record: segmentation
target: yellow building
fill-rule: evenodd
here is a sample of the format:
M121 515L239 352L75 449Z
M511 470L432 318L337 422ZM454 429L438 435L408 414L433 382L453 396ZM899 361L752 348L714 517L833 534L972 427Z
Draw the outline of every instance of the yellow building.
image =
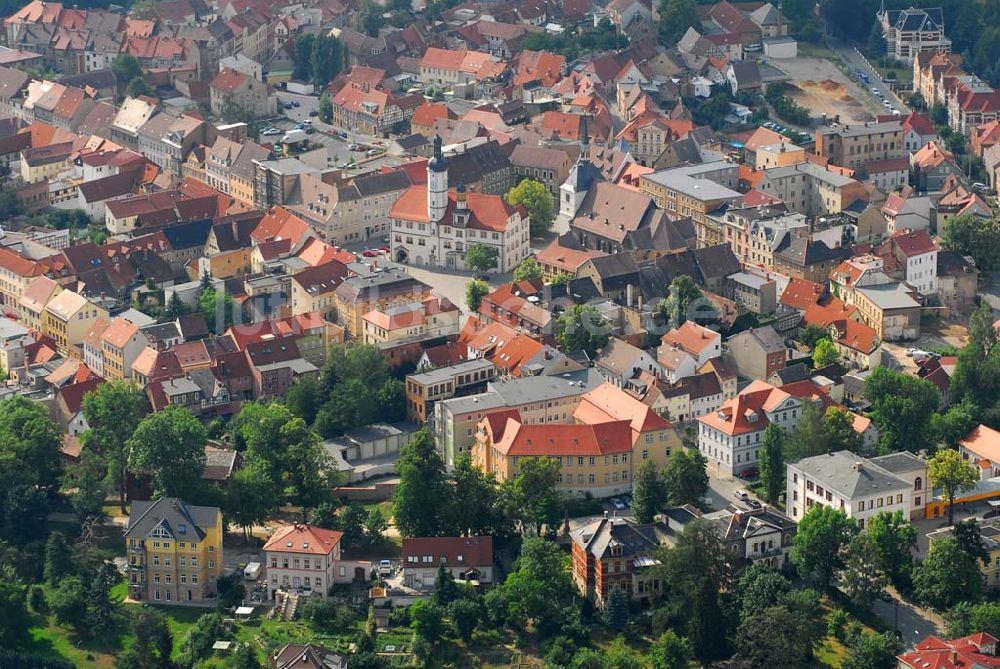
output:
M124 379L131 378L132 374L131 366L148 344L148 340L143 336L137 325L120 316L111 321L100 337L103 354L103 376L108 379Z
M72 153L73 142L65 142L41 147L24 149L21 153L20 168L20 176L25 183L31 184L40 182L46 179L53 179L58 175L69 168L69 159Z
M782 167L805 162L807 158L805 149L796 145L783 142L762 146L755 151L755 169L759 170L774 167Z
M573 414L574 423L526 424L517 410L506 409L487 414L480 423L472 453L473 463L483 471L492 473L501 481L517 477L524 458L543 457L557 459L561 465L557 486L565 494L604 497L630 492L637 468L646 460L651 460L660 468L664 467L675 450L683 448L680 439L672 425L638 400L610 384L605 384L584 395Z
M162 498L155 501L133 501L125 537L128 558L129 596L132 600L159 603L197 603L214 600L217 596L217 581L222 571L223 557L223 533L222 516L219 508L188 505L178 498Z
M358 268L359 273L344 280L334 291L334 301L338 324L342 325L350 336L360 339L364 337L364 316L373 311L385 312L395 308L414 303L421 303L431 297L430 286L411 276L402 266L383 261Z
M90 301L74 291L64 290L49 301L42 315L42 331L54 340L60 353L79 359L83 359L82 345L94 322L99 318L108 318L108 310Z
M212 278L223 279L245 276L251 273L252 264L250 247L244 247L199 257L197 268L197 274L199 278L207 273Z

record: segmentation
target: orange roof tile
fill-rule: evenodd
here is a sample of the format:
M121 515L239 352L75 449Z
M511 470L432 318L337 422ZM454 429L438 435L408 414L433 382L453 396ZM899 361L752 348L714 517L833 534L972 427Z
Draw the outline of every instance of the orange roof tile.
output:
M308 525L295 524L281 527L272 535L262 549L266 552L295 553L317 555L328 555L332 553L343 537L343 532L324 529Z

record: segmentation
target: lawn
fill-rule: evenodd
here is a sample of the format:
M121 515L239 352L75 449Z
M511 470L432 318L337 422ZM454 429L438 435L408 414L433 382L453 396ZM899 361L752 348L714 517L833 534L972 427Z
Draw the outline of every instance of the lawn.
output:
M840 57L828 47L824 45L815 44L803 41L798 42L798 56L803 57L822 58L830 60L834 62L838 61Z

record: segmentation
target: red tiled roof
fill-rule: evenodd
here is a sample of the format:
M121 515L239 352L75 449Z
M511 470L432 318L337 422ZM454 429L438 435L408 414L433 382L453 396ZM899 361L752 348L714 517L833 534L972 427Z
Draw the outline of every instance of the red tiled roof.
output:
M231 92L240 88L249 79L248 75L230 68L226 68L219 73L211 82L211 87L217 90Z
M803 311L809 307L818 303L823 295L825 290L823 286L817 283L792 277L790 280L780 299L781 303L787 306Z
M995 430L985 425L980 425L971 431L967 437L960 442L961 446L981 457L988 459L994 462L1000 462L1000 431Z
M773 410L792 395L763 381L756 380L734 398L725 402L720 409L697 418L698 421L728 435L733 436L763 431L769 423L766 412Z
M549 456L580 455L599 456L615 453L630 452L633 447L633 437L629 421L624 420L590 424L522 424L509 417L502 438L493 444L493 448L507 456Z
M436 119L457 119L457 115L444 103L438 103L427 102L417 107L411 119L411 125L426 127L432 127Z
M674 344L693 356L699 356L704 349L717 341L720 335L713 331L692 321L686 321L681 327L666 333L660 339L665 344Z
M263 551L268 552L309 554L314 555L328 555L332 553L343 537L343 532L325 529L307 525L294 524L281 527L274 533L263 547Z
M425 556L432 556L432 563L435 567L440 564L442 557L447 566L452 567L468 566L473 567L492 567L494 559L492 536L471 536L469 537L416 537L404 538L402 542L402 551L404 570L407 565L407 557L412 556L419 559Z
M507 230L507 219L518 210L523 219L528 215L523 206L517 207L511 206L501 196L470 192L467 196L467 206L471 213L467 227L475 229L503 232ZM414 185L407 189L392 206L389 218L420 222L429 222L427 207L427 187L423 185ZM456 191L450 191L448 195L449 201L445 216L446 221L454 213L457 203Z

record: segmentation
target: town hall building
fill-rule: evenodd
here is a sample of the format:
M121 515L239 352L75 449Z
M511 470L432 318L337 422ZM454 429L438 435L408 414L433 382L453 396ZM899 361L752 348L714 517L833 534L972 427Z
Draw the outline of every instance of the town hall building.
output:
M465 253L471 245L484 244L497 250L497 272L511 272L530 252L529 218L524 206L510 206L502 196L470 192L461 183L455 190L449 190L447 160L443 154L441 137L434 138L434 154L427 166L427 185L413 185L405 191L390 210L392 258L401 263L466 270Z

